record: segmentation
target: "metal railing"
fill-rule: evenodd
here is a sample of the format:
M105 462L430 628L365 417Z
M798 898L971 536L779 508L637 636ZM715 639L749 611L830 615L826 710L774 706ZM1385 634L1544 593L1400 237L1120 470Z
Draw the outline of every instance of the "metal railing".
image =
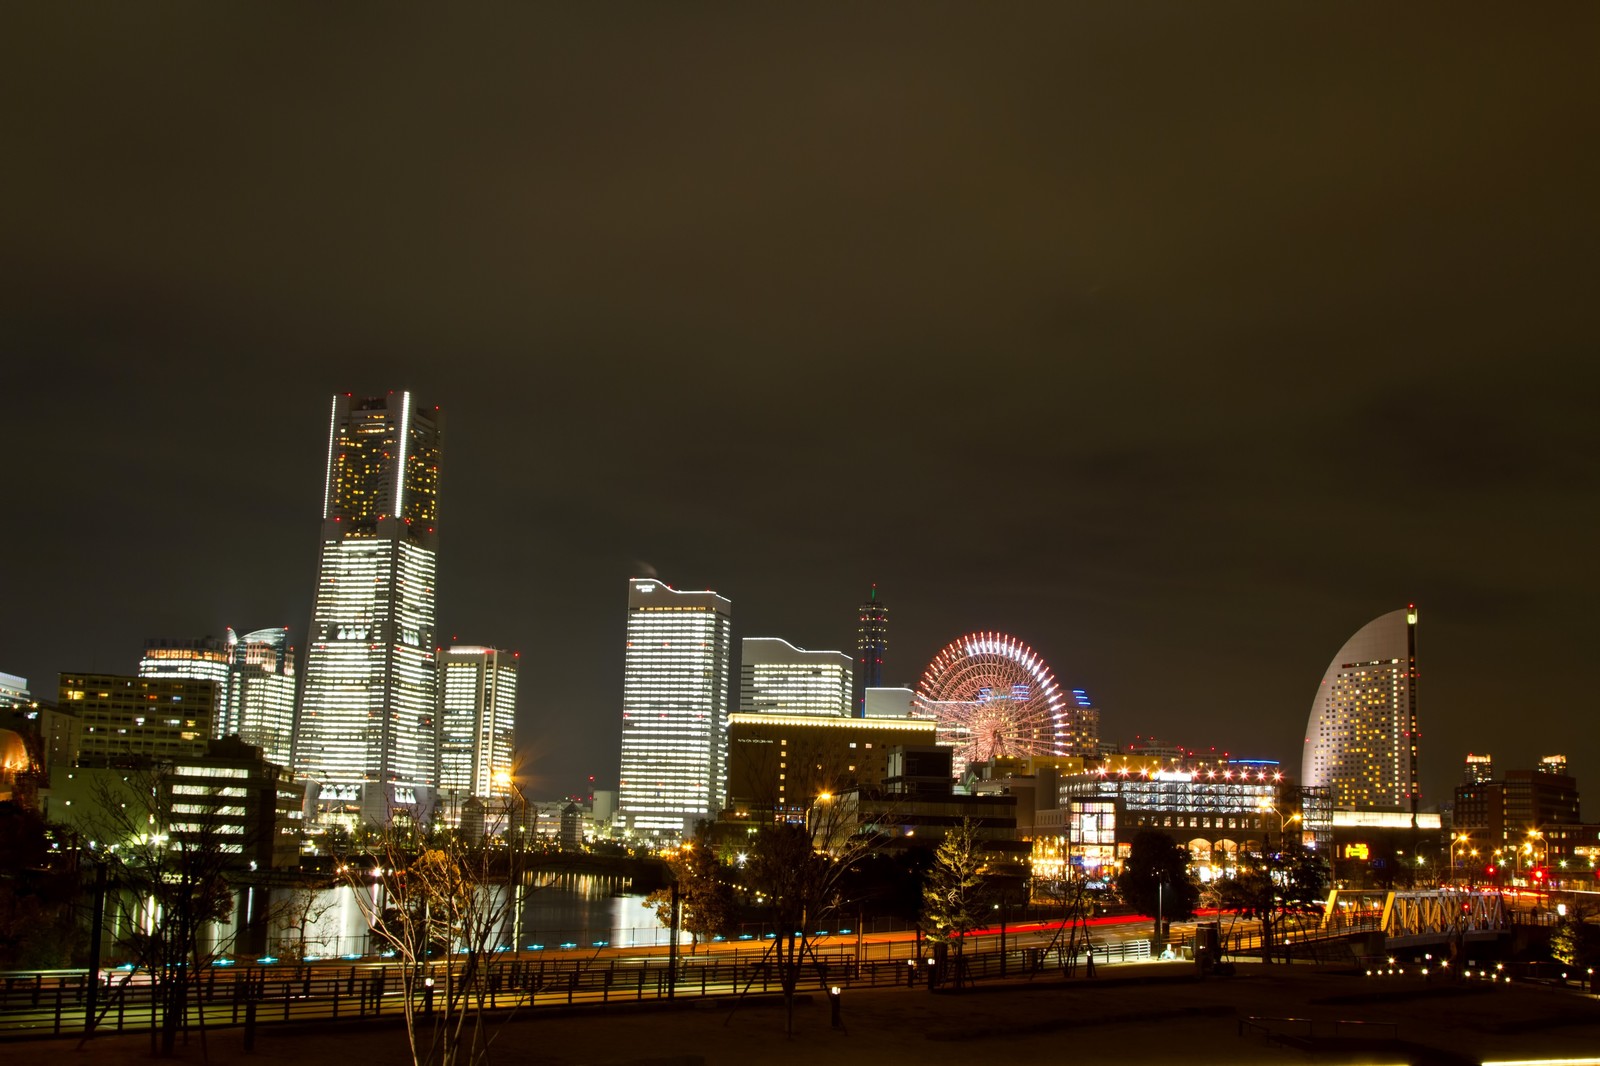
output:
M727 952L680 959L675 974L668 959L498 955L487 960L467 994L490 1011L694 997L726 997L782 991L782 968L772 956ZM215 967L191 983L179 1026L217 1028L268 1022L327 1021L401 1014L406 990L401 967L394 963L353 962L340 964ZM809 952L799 970L798 989L811 990L833 986L881 988L936 985L940 989L982 981L1059 975L1086 961L1088 949L1080 944L1075 955L1064 944L1051 949L1037 946L957 953L948 949L941 957L863 959L848 951ZM75 1035L88 1030L88 972L79 970L0 974L0 1033L13 1036ZM93 1029L118 1032L147 1031L162 1024L163 993L146 971L102 973ZM445 995L460 995L461 959L433 963L434 994L425 993L420 980L412 982L412 1007L419 1015ZM1148 960L1150 943L1144 938L1093 944L1098 965Z

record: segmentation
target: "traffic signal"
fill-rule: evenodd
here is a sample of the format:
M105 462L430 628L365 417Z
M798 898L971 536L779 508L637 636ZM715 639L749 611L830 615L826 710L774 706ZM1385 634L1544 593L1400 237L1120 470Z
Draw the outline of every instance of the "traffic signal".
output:
M1493 864L1486 866L1486 875L1492 877L1497 873L1497 869Z

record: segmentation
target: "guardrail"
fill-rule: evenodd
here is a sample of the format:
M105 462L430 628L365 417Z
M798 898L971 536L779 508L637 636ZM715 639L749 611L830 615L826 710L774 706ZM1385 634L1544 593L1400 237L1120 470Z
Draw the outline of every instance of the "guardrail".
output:
M771 956L715 954L680 959L675 974L666 958L491 957L470 992L489 1010L768 993L781 990L781 968ZM339 965L264 966L244 965L207 969L190 987L181 1026L213 1028L272 1022L348 1020L401 1014L405 989L399 964L358 962ZM800 988L954 985L981 981L1059 973L1087 960L1088 948L1079 943L1076 954L1061 946L1016 946L1004 951L947 951L935 966L931 957L862 959L843 951L808 953L800 975ZM0 1034L34 1036L76 1034L89 1030L87 971L42 971L0 975ZM146 1031L162 1024L160 990L146 971L112 971L102 976L93 1028L119 1032ZM414 1010L423 1014L436 997L460 993L461 959L433 963L434 990L431 996L417 982L411 991ZM1093 944L1095 962L1103 964L1142 960L1150 957L1149 941L1142 938Z

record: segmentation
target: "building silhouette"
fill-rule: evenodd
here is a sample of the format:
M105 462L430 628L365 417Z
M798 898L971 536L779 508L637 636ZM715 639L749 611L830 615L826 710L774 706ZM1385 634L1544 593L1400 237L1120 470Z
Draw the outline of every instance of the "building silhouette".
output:
M729 804L736 816L760 822L804 821L808 810L822 793L838 793L853 787L881 788L887 779L890 752L906 745L929 747L936 745L936 725L932 720L907 717L864 719L842 716L743 712L732 715L729 731ZM947 756L945 786L949 784Z
M317 784L320 807L382 824L400 807L422 817L431 809L437 764L435 598L441 422L437 408L421 408L407 391L376 397L334 396L331 407L318 576L294 746L294 766Z
M1309 717L1303 760L1302 783L1307 787L1328 789L1333 808L1382 808L1416 813L1419 801L1416 640L1417 612L1413 606L1375 618L1350 637L1332 659L1319 685Z
M888 648L888 609L878 597L877 586L873 584L868 600L859 606L855 665L850 713L857 717L865 716L865 694L867 689L882 687L884 657Z
M850 716L851 712L852 661L849 655L838 651L815 651L799 648L780 638L743 638L741 643L739 711L743 713L772 713L798 715Z
M679 592L654 579L630 579L629 584L624 680L619 811L635 834L679 834L691 830L695 821L717 816L725 800L728 705L730 695L731 601L713 592Z

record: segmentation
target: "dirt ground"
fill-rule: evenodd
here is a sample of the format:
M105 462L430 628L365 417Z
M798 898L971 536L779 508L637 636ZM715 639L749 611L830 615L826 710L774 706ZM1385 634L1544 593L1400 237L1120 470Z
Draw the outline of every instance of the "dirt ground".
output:
M1124 1063L1236 1064L1273 1062L1457 1064L1592 1056L1600 1064L1600 1000L1574 991L1519 984L1428 984L1420 976L1372 978L1305 967L1241 967L1237 976L1196 981L1190 964L1103 967L1096 980L1017 982L955 994L910 990L845 990L841 1003L842 1029L832 1028L827 994L813 989L796 1008L796 1035L784 1038L784 1012L778 1001L686 1002L674 1008L595 1008L523 1016L495 1028L489 1061L504 1066L739 1066L753 1062L782 1066L880 1066L903 1062L934 1066L989 1060L1050 1062L1088 1054ZM179 1052L183 1063L306 1065L409 1062L403 1029L391 1022L260 1027L254 1052L244 1052L241 1029L209 1033L204 1052L196 1035ZM57 1066L74 1059L108 1065L150 1061L148 1036L99 1037L79 1051L76 1039L0 1043L0 1060L11 1066Z

